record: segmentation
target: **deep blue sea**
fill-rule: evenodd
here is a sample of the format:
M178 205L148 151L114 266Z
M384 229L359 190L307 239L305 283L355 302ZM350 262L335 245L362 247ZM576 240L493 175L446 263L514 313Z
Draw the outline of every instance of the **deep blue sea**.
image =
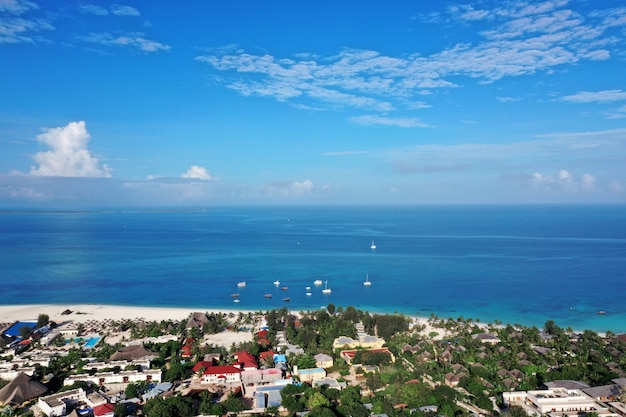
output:
M548 320L554 320L560 327L626 333L626 206L404 206L394 207L224 207L201 210L124 210L65 212L0 211L0 304L54 303L64 305L76 303L264 310L286 306L294 310L317 309L332 303L336 306L352 306L371 312L397 312L413 315L464 318L542 326ZM332 292L325 295L313 282L318 279L327 282ZM239 293L239 303L233 303L232 293ZM367 275L372 286L362 285ZM236 285L245 280L245 289Z

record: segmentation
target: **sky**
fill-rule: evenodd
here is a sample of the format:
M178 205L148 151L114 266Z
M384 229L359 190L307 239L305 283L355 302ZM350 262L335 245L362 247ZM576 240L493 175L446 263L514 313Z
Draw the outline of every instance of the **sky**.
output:
M626 204L626 5L620 0L485 1L271 1L187 1L174 3L149 0L111 2L81 1L0 0L0 207L203 206L233 204Z

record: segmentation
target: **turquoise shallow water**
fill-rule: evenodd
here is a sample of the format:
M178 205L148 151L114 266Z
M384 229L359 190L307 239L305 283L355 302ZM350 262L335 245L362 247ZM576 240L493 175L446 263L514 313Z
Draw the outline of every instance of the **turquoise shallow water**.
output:
M170 211L121 210L80 212L0 212L0 273L2 277L2 304L59 303L88 303L206 308L231 308L261 310L285 306L294 309L315 309L333 302L337 306L352 306L372 312L398 312L414 315L467 318L542 326L546 320L554 320L559 326L602 331L626 332L626 211L624 206L407 206L401 207L296 207L212 208L204 210ZM317 279L328 282L331 293L326 295L313 282ZM239 293L239 303L233 303L232 293ZM367 275L372 285L362 285ZM369 249L373 239L377 249ZM236 286L245 280L245 288Z

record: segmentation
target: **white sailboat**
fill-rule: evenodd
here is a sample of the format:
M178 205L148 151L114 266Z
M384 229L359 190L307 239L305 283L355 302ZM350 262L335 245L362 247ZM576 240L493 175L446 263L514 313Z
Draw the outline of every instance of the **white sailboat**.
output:
M374 250L376 249L376 246L374 241L373 239L370 247L373 251Z
M325 283L325 287L322 291L323 294L330 294L332 289L328 288L328 282L326 279Z
M369 276L367 273L365 281L363 283L364 286L371 286L371 281L369 281Z
M280 282L281 281L277 280L273 282L275 286L279 286L280 284Z

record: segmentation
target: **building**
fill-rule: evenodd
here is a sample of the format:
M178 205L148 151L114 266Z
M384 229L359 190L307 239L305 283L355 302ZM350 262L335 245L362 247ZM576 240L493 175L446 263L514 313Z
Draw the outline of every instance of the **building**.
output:
M294 375L299 377L301 382L313 383L315 381L320 380L326 378L326 372L323 368L319 368L299 369L294 366Z
M316 367L325 369L332 368L334 365L334 361L332 357L332 356L322 353L320 353L316 355L315 354L314 358L316 362Z
M201 381L200 380L201 384L207 384L211 385L220 384L218 385L227 384L241 384L241 370L235 367L228 365L222 365L220 366L213 366L206 369L203 373Z
M108 372L96 373L92 375L84 374L71 375L64 380L64 385L68 386L80 381L89 383L100 386L115 385L121 385L126 386L130 383L146 382L151 383L160 383L162 374L161 369L149 369L151 370L139 371L122 371L118 373Z

